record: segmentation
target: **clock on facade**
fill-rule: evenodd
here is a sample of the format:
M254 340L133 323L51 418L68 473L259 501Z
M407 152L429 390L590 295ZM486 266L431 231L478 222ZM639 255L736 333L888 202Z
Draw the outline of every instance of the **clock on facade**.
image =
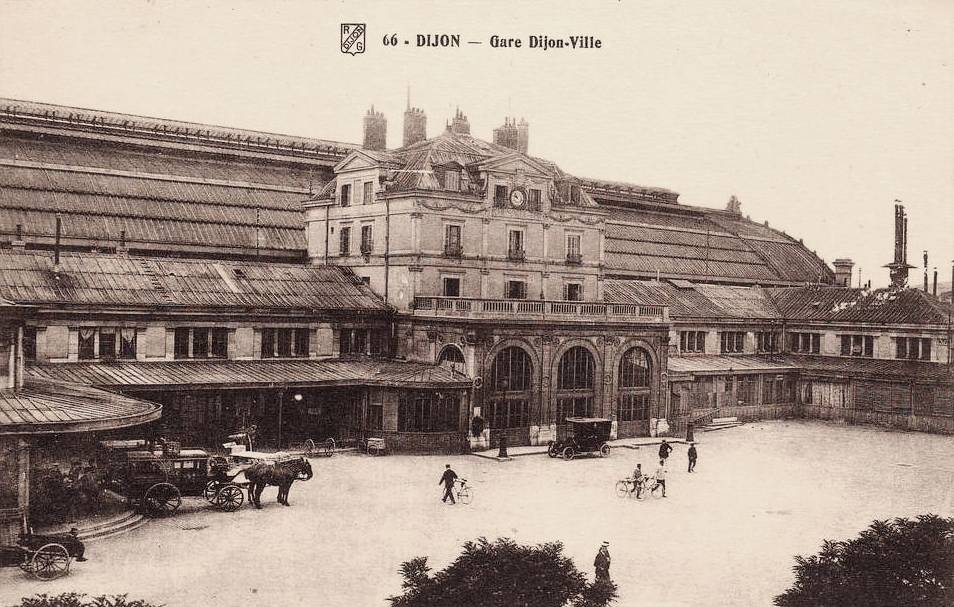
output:
M516 188L511 192L510 199L511 205L517 208L521 208L525 205L527 197L526 193L523 188Z

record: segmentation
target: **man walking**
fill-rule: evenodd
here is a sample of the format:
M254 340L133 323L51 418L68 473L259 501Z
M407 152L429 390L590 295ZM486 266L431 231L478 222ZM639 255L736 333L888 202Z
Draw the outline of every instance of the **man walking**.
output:
M665 459L659 459L659 465L655 473L656 483L656 487L653 488L654 491L657 487L662 489L662 497L666 498L666 476Z
M688 453L688 471L689 473L693 472L696 464L697 458L697 452L694 441L690 446Z
M641 500L641 492L643 487L644 479L641 468L641 464L637 462L636 468L634 469L632 477L633 485L630 493L636 492L636 498Z
M669 455L673 448L665 439L663 439L659 449L659 458L663 460L668 459Z
M609 581L609 570L611 559L608 550L609 542L603 541L594 561L595 572L596 578L596 582Z
M456 479L458 478L456 474L451 468L450 464L446 464L445 470L438 484L443 484L445 488L442 502L446 503L448 498L449 498L452 505L456 503L453 494L453 489Z

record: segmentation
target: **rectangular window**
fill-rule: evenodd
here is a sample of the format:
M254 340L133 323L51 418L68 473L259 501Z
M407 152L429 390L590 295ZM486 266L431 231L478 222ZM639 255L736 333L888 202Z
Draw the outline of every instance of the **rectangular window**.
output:
M779 343L779 334L775 332L757 332L757 347L759 353L774 353L779 351L778 347Z
M462 226L458 225L445 225L444 251L446 256L453 257L458 257L462 256Z
M271 358L276 356L276 348L275 329L271 328L263 328L261 331L261 358Z
M363 183L363 204L371 204L373 201L373 181L368 181Z
M208 328L194 328L192 331L192 358L207 358L210 350L210 332Z
M78 356L80 360L91 360L96 358L95 343L96 330L92 328L81 328L78 332L79 345Z
M368 254L372 252L373 248L373 225L363 225L361 228L361 252L364 254Z
M310 344L311 330L307 328L299 328L294 330L294 356L299 357L310 357Z
M843 356L864 357L873 357L873 353L874 337L869 335L841 335L841 353Z
M789 350L794 353L820 354L820 334L812 333L803 333L798 332L789 334Z
M36 360L37 352L37 328L33 327L27 326L23 328L23 337L22 346L24 359L30 361Z
M276 330L277 351L278 357L291 357L292 351L293 330L288 328L281 328Z
M108 329L104 328L99 330L99 355L100 359L112 359L116 357L117 351L117 342L115 329Z
M342 256L346 256L350 255L350 234L351 230L350 226L345 226L340 228L339 237L339 254Z
M351 201L351 184L341 185L340 200L341 206L345 207L350 205Z
M388 344L388 333L386 329L375 329L370 331L369 336L369 348L371 356L387 356L389 351Z
M721 353L743 353L745 332L721 332Z
M581 245L581 235L577 234L568 234L566 237L566 259L568 263L580 263L582 260Z
M541 210L542 206L542 193L540 189L531 188L528 192L528 203L529 209L537 211Z
M580 283L566 283L564 286L564 299L567 301L583 301L583 285Z
M445 183L444 186L446 190L453 191L460 191L460 172L452 170L445 171L444 179Z
M508 256L510 259L521 260L525 259L524 238L524 230L511 230L509 230L508 243Z
M368 336L368 329L354 328L356 329L342 329L340 333L340 353L343 355L363 355L367 354Z
M119 330L119 358L129 360L136 359L137 355L137 334L135 328L123 328Z
M526 299L527 295L527 282L520 280L508 280L506 283L505 298L510 299Z
M219 358L228 358L228 330L223 328L213 328L211 331L211 356Z
M174 336L174 357L177 359L189 357L190 333L190 329L181 327L175 329Z
M508 191L507 186L503 185L496 185L494 191L494 200L495 206L501 206L505 205L507 201Z
M459 430L459 414L460 406L459 399L455 396L437 393L421 391L404 391L399 396L398 419L398 430L405 432L446 432Z
M443 295L446 297L460 297L460 287L461 279L458 277L443 277Z
M383 404L371 403L368 408L366 425L368 430L383 430Z
M905 337L895 338L896 344L896 358L900 359L921 360L931 360L931 338Z
M684 353L700 353L705 351L705 344L706 332L702 331L680 331L680 351Z

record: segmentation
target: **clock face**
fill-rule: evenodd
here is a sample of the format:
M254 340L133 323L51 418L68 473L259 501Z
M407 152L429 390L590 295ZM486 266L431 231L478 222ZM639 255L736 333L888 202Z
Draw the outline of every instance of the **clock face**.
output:
M510 196L510 200L511 204L515 207L522 207L526 200L526 195L523 190L518 188L513 190Z

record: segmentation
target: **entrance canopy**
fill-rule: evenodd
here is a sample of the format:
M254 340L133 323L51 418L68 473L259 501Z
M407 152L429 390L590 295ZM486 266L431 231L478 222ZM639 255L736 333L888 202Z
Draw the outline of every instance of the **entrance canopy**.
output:
M22 388L0 390L0 435L35 435L108 430L138 425L157 420L161 417L161 405L85 386L45 379L27 378Z
M420 388L467 388L473 384L468 376L448 367L414 362L387 360L333 360L249 360L63 363L31 366L27 371L33 377L83 383L100 387L112 387L124 389L159 389L244 388L290 386L382 386Z

